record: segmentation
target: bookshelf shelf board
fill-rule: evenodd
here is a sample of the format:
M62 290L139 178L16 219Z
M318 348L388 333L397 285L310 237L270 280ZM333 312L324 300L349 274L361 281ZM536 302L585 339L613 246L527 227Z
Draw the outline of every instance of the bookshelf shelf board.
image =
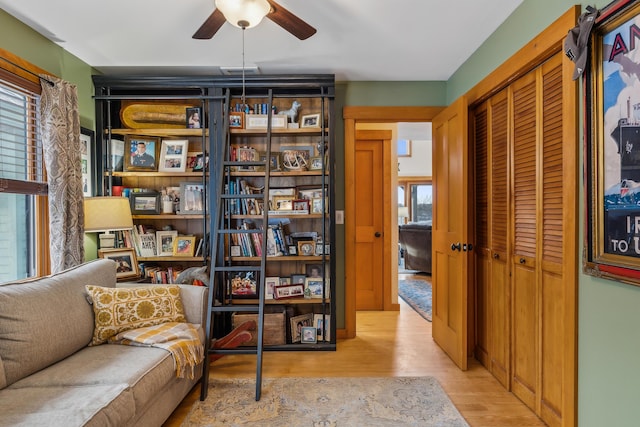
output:
M191 136L192 137L202 136L203 132L203 129L173 128L160 128L138 129L125 129L122 128L118 129L111 129L111 134L124 135L139 135L163 137L178 137L182 136L187 137ZM205 136L208 136L208 129L205 129ZM104 134L108 134L108 129L106 129Z
M178 257L170 256L156 256L154 257L137 257L137 261L158 262L185 262L204 261L204 257L181 257L183 256Z

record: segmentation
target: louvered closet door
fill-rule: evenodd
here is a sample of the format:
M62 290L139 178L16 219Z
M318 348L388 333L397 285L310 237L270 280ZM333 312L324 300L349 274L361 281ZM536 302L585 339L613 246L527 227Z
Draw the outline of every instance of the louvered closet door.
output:
M536 278L537 250L537 152L536 152L538 113L536 98L537 91L536 72L532 72L519 80L512 85L513 95L513 222L514 226L512 295L513 299L513 329L512 362L513 369L512 388L513 392L530 407L535 410L538 390L538 318L539 314L538 299L538 286Z
M485 102L473 110L471 117L473 129L474 157L475 161L474 167L475 191L475 240L476 245L474 251L476 255L476 339L474 351L476 357L486 368L490 370L491 349L491 336L492 332L489 320L491 313L491 250L490 241L491 229L489 225L489 200L491 192L489 185L489 131L487 105L489 103Z
M509 225L509 109L508 90L504 90L490 100L490 195L490 241L491 273L490 290L492 309L490 313L490 327L491 331L490 352L490 370L493 374L505 387L509 388L510 371L509 367L510 325L510 284L508 258Z
M575 217L575 193L571 185L572 180L566 178L572 174L564 162L576 154L572 143L566 145L563 137L562 66L559 55L542 66L541 75L542 131L541 176L540 182L541 188L542 216L539 227L541 247L540 264L539 314L541 335L539 352L541 365L539 394L540 416L550 426L562 425L563 417L563 392L565 392L561 379L567 369L573 369L565 358L565 350L569 341L576 338L564 335L568 304L567 289L572 289L567 284L572 281L569 277L575 266L575 258L566 259L564 243L576 238L569 233Z
M474 110L474 122L476 202L476 232L477 280L476 295L477 323L476 354L478 359L505 387L509 388L509 353L510 285L507 260L508 256L507 244L508 236L508 154L509 116L507 92L506 89Z
M476 316L476 340L474 352L476 357L486 368L490 370L490 351L491 329L489 319L491 311L491 296L490 292L491 276L491 264L489 202L490 195L489 180L488 126L487 101L472 111L471 118L473 129L474 152L475 205L475 240L476 272L476 300L475 304Z

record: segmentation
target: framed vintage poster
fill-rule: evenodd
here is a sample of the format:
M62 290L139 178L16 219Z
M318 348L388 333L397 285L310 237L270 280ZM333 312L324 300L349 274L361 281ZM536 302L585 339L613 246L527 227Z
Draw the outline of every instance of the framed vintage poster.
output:
M640 78L637 70L640 66L640 46L637 42L640 35L640 3L625 0L612 3L601 11L592 29L590 43L590 62L585 70L585 210L584 271L588 274L640 285Z
M94 195L94 181L93 176L95 172L94 151L94 145L95 135L94 131L83 127L81 127L80 141L81 145L81 171L83 190L83 195L86 197L90 197Z

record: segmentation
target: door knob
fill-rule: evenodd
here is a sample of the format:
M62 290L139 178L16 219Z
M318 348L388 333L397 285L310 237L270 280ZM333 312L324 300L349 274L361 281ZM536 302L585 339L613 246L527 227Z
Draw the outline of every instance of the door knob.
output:
M462 246L460 242L456 243L451 244L451 250L454 251L460 251Z
M520 264L525 264L526 262L527 261L523 258L520 258L519 260Z
M379 232L375 232L375 237L377 238L381 237L382 234Z

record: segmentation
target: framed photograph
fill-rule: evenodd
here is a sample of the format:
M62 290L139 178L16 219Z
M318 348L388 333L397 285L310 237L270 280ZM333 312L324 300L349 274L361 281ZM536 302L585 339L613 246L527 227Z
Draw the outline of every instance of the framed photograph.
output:
M136 257L135 250L132 248L121 248L117 249L102 249L98 251L99 258L104 258L113 260L117 263L116 278L119 280L123 279L136 278L140 276L140 272Z
M308 161L315 156L315 150L314 146L310 145L281 145L278 150L282 153L285 151L303 151L307 153L303 155L306 161Z
M309 166L309 170L322 170L323 168L323 157L317 157L317 156L311 158Z
M317 331L317 336L318 340L322 340L324 337L324 341L330 341L330 314L314 314L314 326Z
M640 167L640 78L636 70L640 64L640 60L633 47L638 35L640 23L640 2L616 1L601 11L592 30L590 62L585 68L584 77L585 99L585 154L585 207L584 270L587 274L621 281L640 286Z
M294 316L290 318L291 342L294 343L301 342L302 330L305 327L313 329L313 313L301 314L303 315Z
M307 241L299 241L297 244L297 252L299 256L314 256L315 254L315 241L309 241L311 240Z
M262 114L249 114L245 116L245 129L266 129L268 124L268 115ZM287 123L288 117L285 115L279 115L275 114L271 116L271 129L284 129L287 127Z
M201 107L187 107L186 110L186 128L197 129L203 128L201 123L202 121Z
M110 167L112 171L123 171L124 165L125 141L116 139L111 139L110 150L110 159L111 163L107 166Z
M293 274L289 277L291 278L291 283L294 284L305 284L306 276L305 274Z
M167 231L156 231L157 252L157 256L172 256L173 254L174 241L178 234L177 230L169 230Z
M241 255L241 247L237 245L232 245L230 248L230 256L233 257L240 257Z
M80 140L81 148L80 146L81 154L81 171L83 190L83 195L86 197L91 197L95 194L94 185L94 174L95 168L94 155L95 135L94 131L83 127L81 127Z
M229 124L230 128L236 128L240 129L244 128L244 113L242 112L231 112L229 116Z
M322 278L324 274L324 269L322 264L306 264L305 267L305 271L306 277L315 278Z
M158 169L159 172L184 172L186 171L188 140L163 140L161 146L160 159Z
M280 278L276 276L277 277L265 277L265 299L274 299L275 297L275 289L280 283Z
M269 163L270 171L275 172L280 171L281 169L281 161L280 163L281 154L280 152L276 152L272 151L270 156ZM266 162L266 153L264 152L259 152L259 160L262 162ZM263 166L260 170L264 170Z
M173 248L172 255L178 257L193 257L195 252L195 236L176 236L173 240Z
M292 210L293 208L293 199L289 196L274 196L272 202L271 210Z
M234 297L256 298L258 290L257 285L258 281L256 272L236 272L229 281L229 293Z
M308 343L313 344L317 343L317 330L316 328L312 326L313 327L302 327L301 330L301 337L300 342L303 343Z
M308 277L305 280L305 296L308 296L310 298L316 298L320 299L324 298L328 298L328 295L323 294L323 289L324 291L325 286L324 282L322 278Z
M320 115L321 114L317 113L315 114L303 115L301 119L301 123L300 126L301 128L320 127Z
M134 215L153 215L161 213L161 193L151 192L132 192L129 197L130 201L131 213Z
M209 162L209 156L202 153L201 153L196 156L195 162L191 169L194 172L206 171L208 170Z
M127 135L125 138L125 148L127 152L125 156L124 171L157 171L157 162L159 150L159 138L153 137L140 137Z
M298 199L304 199L311 200L315 198L319 198L325 196L326 192L321 188L313 187L306 188L298 187Z
M259 156L257 150L251 147L239 147L237 150L237 160L240 162L254 162L259 160ZM256 166L252 165L243 165L238 167L238 171L254 171Z
M203 182L182 182L180 185L180 214L188 215L191 214L203 214L204 212L205 189Z
M275 291L274 298L277 299L300 298L304 297L304 284L290 284L288 285L282 285L275 287Z
M294 188L269 188L268 191L268 198L270 202L274 202L273 201L275 197L284 196L288 196L290 200L291 200L295 199L296 189Z
M289 245L288 248L289 255L293 256L297 255L297 246L295 245Z
M315 197L311 199L311 213L315 213L319 214L326 213L326 212L328 208L328 201L327 197Z
M309 212L310 210L310 201L306 199L297 199L292 201L292 209L295 210L301 211L305 211Z
M291 278L287 276L283 277L280 277L280 286L288 285L291 284Z
M188 152L187 154L186 167L188 169L193 169L196 165L196 161L197 163L198 156L200 156L204 153L200 152Z

